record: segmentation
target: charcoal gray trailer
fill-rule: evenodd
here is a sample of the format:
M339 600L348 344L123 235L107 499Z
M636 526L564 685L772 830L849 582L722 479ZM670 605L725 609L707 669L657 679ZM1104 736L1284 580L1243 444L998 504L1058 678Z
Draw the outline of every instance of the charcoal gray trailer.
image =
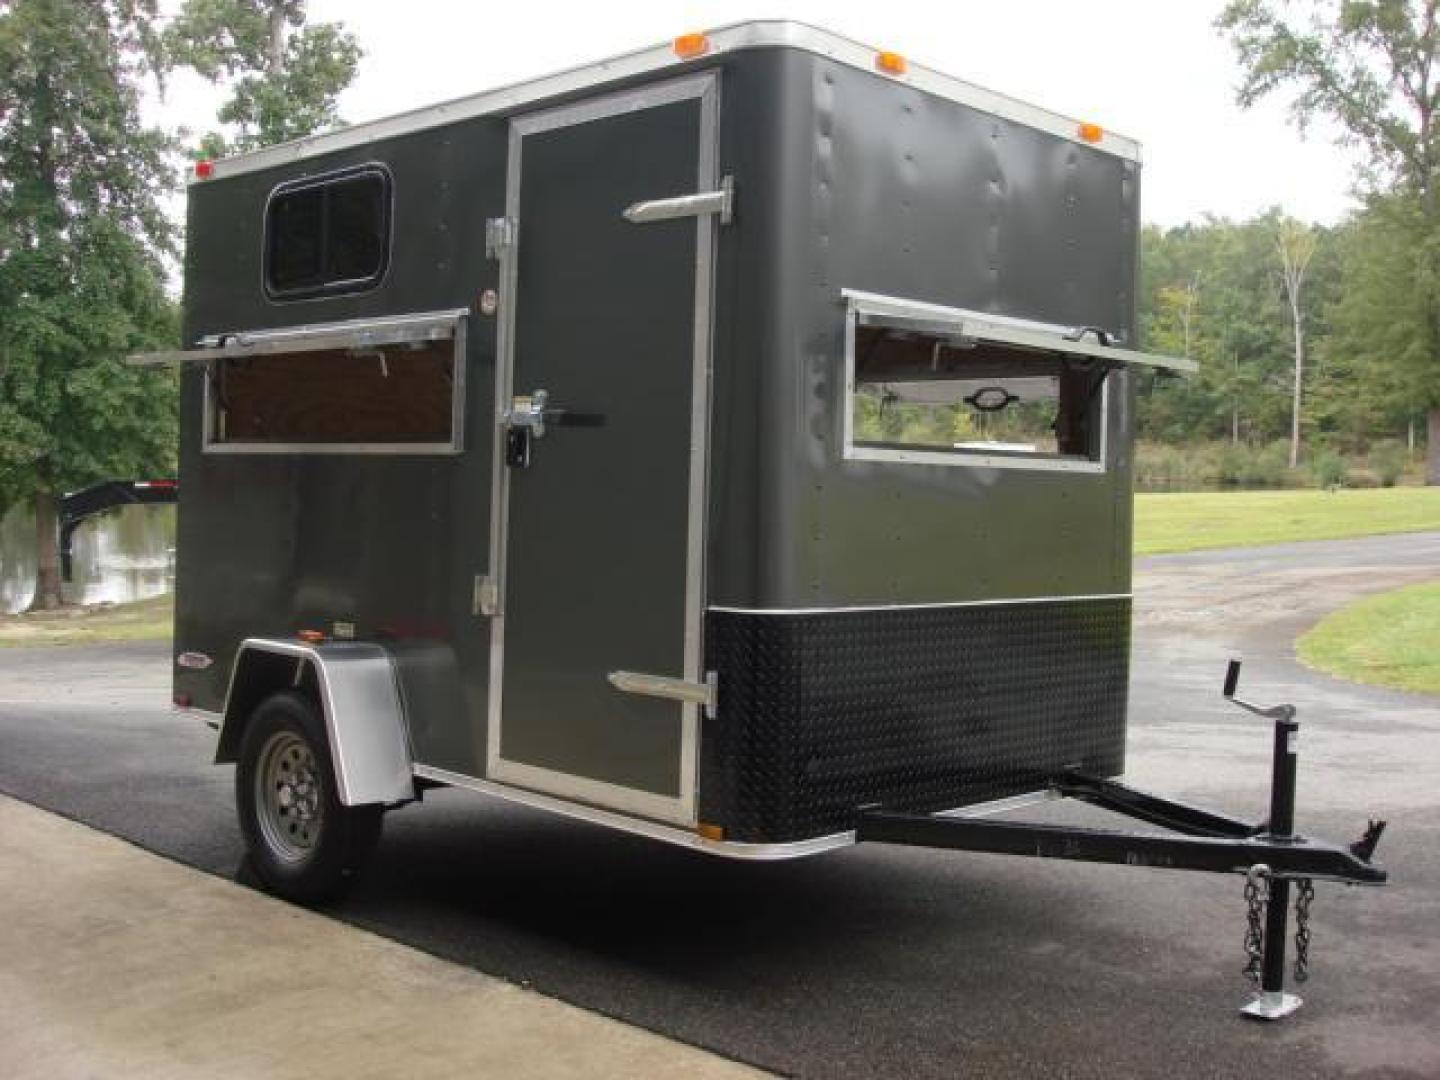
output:
M268 887L301 900L333 894L373 846L382 814L438 784L464 787L718 855L778 860L871 840L1243 872L1263 863L1277 890L1295 876L1383 881L1370 857L1194 810L1122 787L1131 619L1131 489L1135 371L1192 368L1134 350L1140 159L1134 142L803 25L762 21L714 31L568 73L200 166L190 187L183 351L149 360L183 363L175 687L177 703L216 714L219 762L237 762L237 803L254 864ZM1181 832L1169 839L981 821L981 814L1054 793L1073 794Z

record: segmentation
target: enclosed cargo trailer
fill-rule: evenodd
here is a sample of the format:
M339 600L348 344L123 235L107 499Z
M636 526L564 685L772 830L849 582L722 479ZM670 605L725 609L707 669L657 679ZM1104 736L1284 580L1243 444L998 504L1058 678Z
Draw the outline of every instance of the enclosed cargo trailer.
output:
M971 816L1062 790L1091 796L1123 771L1129 659L1134 372L1194 367L1134 349L1140 155L1134 142L803 25L762 21L690 36L596 66L204 165L190 188L183 352L148 359L183 362L176 701L217 714L220 762L236 761L241 819L262 879L298 899L333 893L372 845L382 813L438 783L470 788L720 855L785 859L880 836L877 814Z

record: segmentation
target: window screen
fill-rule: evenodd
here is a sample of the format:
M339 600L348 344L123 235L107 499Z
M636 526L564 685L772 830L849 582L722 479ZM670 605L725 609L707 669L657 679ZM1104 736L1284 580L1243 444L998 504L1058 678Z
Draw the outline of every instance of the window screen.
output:
M277 299L294 299L363 291L377 285L385 273L390 243L390 177L380 166L368 166L279 186L272 195L267 210L265 249L265 283L268 294Z

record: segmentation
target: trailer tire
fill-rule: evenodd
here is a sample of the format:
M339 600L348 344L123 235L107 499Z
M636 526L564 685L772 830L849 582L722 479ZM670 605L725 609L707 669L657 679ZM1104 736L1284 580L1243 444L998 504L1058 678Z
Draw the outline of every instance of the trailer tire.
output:
M345 806L338 797L331 751L324 723L314 704L301 694L282 690L260 701L245 726L235 775L237 811L252 870L268 891L301 904L316 904L339 898L348 890L379 839L383 810L380 805Z

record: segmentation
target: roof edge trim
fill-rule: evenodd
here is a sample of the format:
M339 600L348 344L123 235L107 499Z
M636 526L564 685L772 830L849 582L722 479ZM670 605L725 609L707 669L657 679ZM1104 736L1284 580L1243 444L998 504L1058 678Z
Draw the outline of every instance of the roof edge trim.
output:
M215 162L211 179L190 181L202 183L291 163L393 137L487 115L517 111L531 105L598 85L669 69L685 70L704 65L719 54L762 48L794 48L873 74L876 49L801 22L766 20L735 24L706 32L711 47L704 56L688 61L677 58L669 43L644 48L595 63L283 143ZM1081 121L912 63L902 76L881 76L925 92L1137 163L1141 160L1139 142L1105 129L1098 142L1088 142L1080 135Z

